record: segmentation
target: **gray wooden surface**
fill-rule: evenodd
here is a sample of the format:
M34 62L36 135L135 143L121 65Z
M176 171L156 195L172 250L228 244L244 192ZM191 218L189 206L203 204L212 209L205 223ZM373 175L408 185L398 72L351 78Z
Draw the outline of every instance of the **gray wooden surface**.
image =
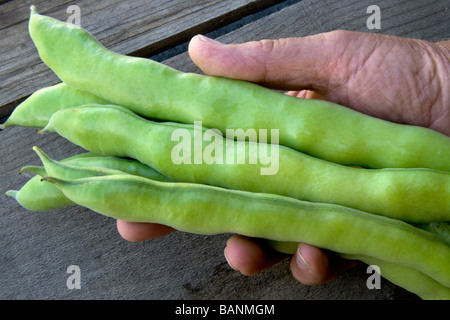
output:
M366 266L362 265L352 269L335 281L319 286L305 286L294 280L289 271L289 258L272 268L256 276L247 277L233 271L227 264L222 252L229 235L201 236L177 232L155 240L133 243L123 240L117 232L115 221L76 206L42 213L31 212L22 208L12 199L0 195L0 299L269 299L418 299L413 295L383 279L380 290L369 290L366 285ZM382 11L381 30L368 30L366 26L367 8L374 1L290 1L289 5L266 16L254 14L225 27L219 26L210 34L227 43L262 39L301 36L338 29L384 33L433 41L449 37L449 1L376 1ZM33 51L27 34L12 48L5 49L4 44L17 39L17 29L26 34L22 18L14 20L5 10L15 0L0 5L0 88L1 105L5 106L56 80L33 56ZM59 159L84 151L54 134L40 135L34 129L10 128L0 132L1 195L9 189L19 189L29 177L16 173L23 165L40 164L31 147L37 145L54 158ZM134 39L140 36L139 46L144 47L154 39L154 30L143 26L154 23L161 26L162 38L170 37L170 13L165 22L165 12L141 23L139 19L132 20L143 34L132 36L133 29L125 26L128 22L125 15L118 22L108 21L105 30L89 30L120 51L139 52L139 47L133 47ZM114 1L110 6L94 5L94 1L79 1L84 6L93 8L86 28L100 24L96 19L104 21L109 12L120 12ZM181 70L199 72L185 52L163 62ZM78 265L81 271L81 288L71 290L66 287L67 269L71 265ZM57 6L42 0L43 5L55 17L63 15L68 2L61 0ZM194 26L186 24L180 28L187 31L182 38L188 39L199 31ZM205 33L214 29L209 26L202 29ZM174 21L184 19L182 15L173 17ZM253 1L237 1L242 6ZM205 23L210 17L194 23ZM180 37L174 46L184 42ZM20 71L10 73L12 67ZM185 5L191 1L179 1ZM211 1L221 7L219 1ZM149 19L144 13L141 19Z

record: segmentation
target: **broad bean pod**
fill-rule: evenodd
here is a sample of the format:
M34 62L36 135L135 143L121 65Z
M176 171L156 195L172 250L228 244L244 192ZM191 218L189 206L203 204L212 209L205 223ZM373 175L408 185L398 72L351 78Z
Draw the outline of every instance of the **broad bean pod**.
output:
M35 92L16 107L5 123L0 125L0 129L16 126L42 128L46 126L52 114L60 109L90 103L96 103L100 104L109 102L92 94L72 88L63 83L60 83L53 86L43 88Z
M182 231L201 234L236 233L248 236L287 242L304 242L342 254L369 256L391 263L418 270L429 276L445 286L450 287L450 247L440 237L401 221L331 204L313 203L273 194L246 192L199 184L160 182L132 175L112 175L74 180L63 180L53 177L46 177L45 180L55 184L68 198L80 205L107 216L128 221L160 223Z
M64 207L74 205L74 203L66 197L56 188L52 185L44 181L41 181L42 177L45 177L45 174L41 175L36 175L29 180L18 190L8 190L5 194L9 197L14 198L23 208L34 211L46 211Z
M67 160L57 161L51 158L40 149L36 145L33 149L39 157L43 165L47 175L56 175L62 178L71 179L75 179L83 177L117 174L128 174L135 175L158 181L164 181L168 182L172 180L148 166L135 160L104 156L86 157L78 157Z
M72 205L74 203L68 199L56 188L51 183L41 182L41 178L45 176L46 172L43 167L35 166L27 166L18 171L21 173L26 171L35 173L36 175L29 180L18 190L7 190L6 195L13 198L24 208L35 211L45 211ZM89 152L84 153L69 157L61 161L72 161L86 157L98 156L99 155Z
M90 34L85 30L40 14L32 6L29 24L29 32L42 60L67 84L79 90L86 91L116 104L124 106L145 117L192 124L196 121L202 121L205 127L219 129L224 135L227 128L280 130L279 143L308 154L336 163L374 168L414 167L450 171L450 138L433 130L416 126L397 124L372 117L333 103L320 100L299 99L243 81L185 73L148 59L120 55L104 47Z
M422 222L449 221L450 214L450 173L428 169L367 169L347 167L309 156L284 146L229 140L208 129L173 123L157 123L140 117L127 109L112 105L85 105L79 107L63 109L54 114L47 125L41 132L55 131L63 137L87 150L105 155L121 157L130 157L148 165L164 175L176 181L214 185L226 188L279 194L307 201L333 203L380 215L384 215L410 222ZM218 160L211 164L201 163L196 165L194 157L196 150L202 154L211 152L210 145L197 146L192 138L188 145L193 152L183 159L190 163L174 164L173 153L180 141L172 138L177 129L182 129L192 137L196 134L207 136L204 140L219 142L220 150L215 150L216 154L221 154ZM271 152L278 149L278 173L271 175L261 175L261 170L268 166L261 163L258 156L260 148L266 148ZM226 162L227 153L245 157L244 164ZM250 161L251 155L258 160L254 165Z
M158 172L157 171L137 161L112 157L105 157L89 153L79 155L58 161L52 159L38 148L34 147L42 162L45 167L27 166L21 169L20 172L28 171L38 174L31 179L18 190L7 190L6 195L12 197L23 207L29 210L38 211L45 211L68 206L75 205L61 191L52 184L41 180L45 176L49 174L58 174L59 178L73 179L109 174L126 173L140 176L159 181L172 181Z

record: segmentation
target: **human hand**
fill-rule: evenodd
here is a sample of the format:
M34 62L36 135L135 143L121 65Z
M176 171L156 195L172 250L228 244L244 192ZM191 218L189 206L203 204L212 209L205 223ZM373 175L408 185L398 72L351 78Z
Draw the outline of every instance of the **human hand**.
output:
M189 48L191 59L207 74L251 81L273 89L288 90L287 94L298 97L329 100L372 116L395 122L423 126L450 135L450 41L435 43L376 34L336 31L307 37L253 42L225 45L199 35L192 39ZM291 260L291 272L296 279L305 284L320 284L334 279L356 263L338 258L318 248L305 244L299 244L297 253ZM284 256L249 238L238 235L230 238L225 249L225 255L231 267L247 275L256 274L280 261ZM140 241L159 237L173 231L170 227L153 224L131 223L119 220L117 226L121 236L131 241Z

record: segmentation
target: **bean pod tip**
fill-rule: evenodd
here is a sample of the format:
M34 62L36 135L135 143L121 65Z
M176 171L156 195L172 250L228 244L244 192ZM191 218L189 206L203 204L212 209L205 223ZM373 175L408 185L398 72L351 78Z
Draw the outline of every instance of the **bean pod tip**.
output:
M48 126L45 127L41 129L38 129L37 132L39 134L46 134L53 131L49 130Z
M11 197L17 200L17 196L19 191L17 190L8 190L7 192L6 190L5 196L10 197Z
M51 182L51 184L53 180L54 179L48 176L45 176L40 179L42 183L42 181L44 181Z
M21 174L25 172L28 172L36 174L42 176L46 174L45 169L41 166L36 166L28 165L30 166L26 166L22 167L19 171L19 174Z

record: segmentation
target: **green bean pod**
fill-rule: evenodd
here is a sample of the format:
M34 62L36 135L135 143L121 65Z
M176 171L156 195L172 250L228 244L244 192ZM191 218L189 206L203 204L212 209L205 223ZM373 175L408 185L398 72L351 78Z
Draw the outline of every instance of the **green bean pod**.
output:
M337 205L313 203L272 194L246 192L199 184L160 182L131 175L113 175L73 180L63 180L52 177L45 177L46 181L53 183L70 199L80 205L102 214L115 218L129 221L158 223L170 226L181 231L203 234L236 233L252 237L258 237L277 241L302 242L343 254L366 255L392 263L419 270L446 286L450 286L450 248L442 239L431 233L397 220L371 214Z
M60 191L51 184L45 181L41 181L42 177L40 175L36 175L29 180L18 190L7 190L6 195L15 199L23 208L34 211L46 211L69 206L70 206L75 204L70 200Z
M35 173L36 175L29 180L22 186L20 190L8 190L5 194L10 197L14 198L21 206L29 210L38 211L45 211L68 206L75 204L68 199L56 188L51 184L41 180L46 174L44 167L34 166L26 166L19 171L19 173L26 171ZM87 157L94 157L99 155L87 151L86 153L80 154L66 158L61 161L72 161Z
M245 130L249 129L280 130L279 143L316 157L341 164L377 168L412 167L450 171L450 138L433 130L421 127L397 124L372 117L330 102L296 98L243 81L181 72L151 60L117 54L107 49L85 30L37 13L32 6L29 24L29 32L43 61L67 84L79 90L86 91L116 104L124 106L145 117L190 124L201 120L205 127L218 129L224 134L228 128Z
M6 195L12 197L23 207L29 210L38 211L46 211L73 205L75 204L70 200L57 188L52 184L42 180L40 179L48 174L58 174L59 177L67 179L74 179L108 174L125 173L137 175L159 181L172 181L158 172L157 171L139 162L133 160L99 156L91 153L83 154L68 158L60 161L56 161L50 158L38 148L32 148L36 151L45 167L28 166L21 169L21 172L27 171L36 173L37 175L29 180L18 190L7 190Z
M57 161L51 158L40 149L36 145L33 149L39 157L44 167L46 174L51 176L55 176L66 179L75 179L105 175L122 174L129 174L136 175L158 181L171 181L171 180L148 166L137 161L112 157L85 157L73 159L66 161Z
M55 113L51 118L48 125L42 132L55 131L63 137L87 150L105 155L120 157L130 157L148 165L175 181L208 184L226 188L258 192L273 193L308 201L331 203L407 221L424 223L450 220L450 173L427 169L367 169L347 167L309 156L284 146L229 140L208 129L172 123L157 123L142 118L127 109L111 105L86 105L79 107L63 109ZM190 149L182 154L184 163L178 164L174 159L181 141L175 134L181 132L188 143ZM205 156L212 152L211 145L217 146L214 153L221 155L210 163L202 162L196 163L196 153ZM267 148L269 154L274 155L271 164L263 164L260 151ZM262 174L262 170L277 166L277 171L273 174ZM204 142L200 145L195 142L198 135L204 135ZM234 162L227 161L230 154L234 157ZM244 158L243 164L238 163L236 158Z
M16 126L42 128L46 126L52 114L58 110L64 108L71 107L88 103L96 103L100 104L109 102L92 94L72 88L63 83L58 84L53 86L43 88L35 92L29 97L16 107L5 123L0 126L0 129Z
M173 180L165 176L154 169L138 161L131 159L127 159L115 157L101 156L96 157L89 157L77 159L72 161L68 161L67 164L77 167L94 167L100 170L104 168L115 170L117 170L121 172L139 176L159 181L166 181L168 182ZM42 155L40 155L47 157L49 160L48 156Z

